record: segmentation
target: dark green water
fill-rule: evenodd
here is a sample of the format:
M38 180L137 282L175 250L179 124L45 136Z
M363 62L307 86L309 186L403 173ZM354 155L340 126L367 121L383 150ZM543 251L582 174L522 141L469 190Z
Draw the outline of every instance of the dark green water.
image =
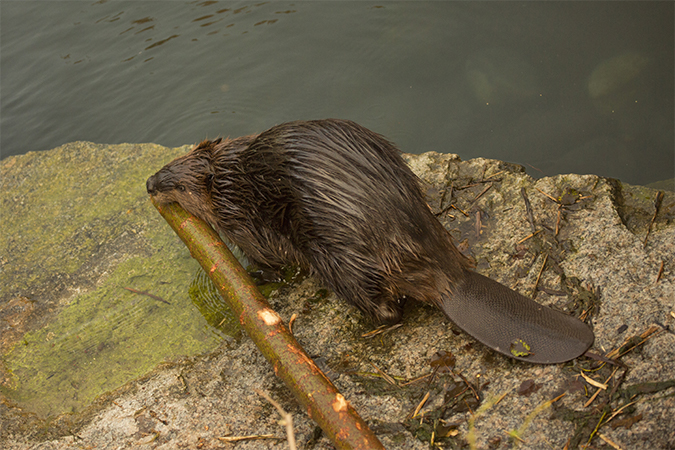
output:
M273 2L261 3L198 1L2 1L0 34L1 156L53 148L68 141L87 140L104 143L147 142L176 146L219 135L232 137L261 131L286 120L333 117L350 118L392 139L404 152L453 152L465 159L481 156L522 163L533 176L569 172L601 174L640 185L673 177L673 69L673 2Z

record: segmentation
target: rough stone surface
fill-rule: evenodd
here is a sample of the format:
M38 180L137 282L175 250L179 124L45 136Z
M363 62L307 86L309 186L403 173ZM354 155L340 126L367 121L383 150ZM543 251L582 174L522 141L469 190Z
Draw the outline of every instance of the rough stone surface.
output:
M564 175L534 180L520 166L487 159L461 161L456 155L431 153L404 157L424 182L429 204L457 241L477 261L477 270L545 304L565 310L589 311L596 336L593 353L605 354L654 326L657 331L620 359L630 370L584 358L563 365L537 366L511 360L491 352L454 327L433 307L408 301L402 326L371 338L361 336L372 328L359 312L323 289L315 279L305 279L272 293L270 302L286 321L296 312L293 333L389 449L428 449L432 431L442 418L448 429L435 428L434 441L442 448L467 448L474 439L477 448L555 448L577 448L592 436L592 447L609 448L608 441L623 449L675 449L675 335L664 327L673 328L675 304L675 195L667 191L645 244L645 237L653 217L656 191L590 175ZM1 227L13 231L0 242L0 323L3 363L28 332L36 335L80 302L108 298L91 296L112 279L131 284L142 280L143 291L160 292L168 299L188 290L190 276L179 276L169 290L174 271L195 273L186 250L149 204L144 193L144 179L186 148L168 149L151 144L111 146L75 142L48 152L9 158L0 162ZM247 336L223 339L217 349L187 356L168 355L155 369L96 398L81 409L47 419L21 408L7 397L0 404L0 446L5 449L128 448L222 448L253 449L288 448L284 440L250 440L231 445L218 437L264 434L285 437L275 409L254 391L265 390L293 415L299 448L326 449L334 448L293 399ZM454 373L440 370L434 376L406 384L435 370L430 364L439 350L452 353L456 359ZM46 172L68 186L53 209L43 202L51 185L43 183ZM471 395L461 397L468 407L452 404L456 387L468 381L482 400L471 404ZM608 385L589 406L583 406L597 390L578 374L592 368L586 375ZM537 234L533 237L524 202L521 187L530 199ZM12 372L4 365L2 395L12 388ZM167 322L167 340L184 324ZM531 393L520 395L519 389L525 380L533 380ZM428 398L415 419L407 420L428 392ZM396 379L397 387L385 382L377 369ZM150 265L124 266L139 258L149 259ZM189 301L170 310L198 310ZM550 407L545 403L565 393ZM608 418L630 403L608 422Z

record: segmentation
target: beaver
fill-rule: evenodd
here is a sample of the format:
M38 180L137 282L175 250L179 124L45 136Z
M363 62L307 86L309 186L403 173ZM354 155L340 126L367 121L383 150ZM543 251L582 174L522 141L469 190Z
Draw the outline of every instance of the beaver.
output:
M297 265L315 275L341 298L351 303L377 323L392 324L401 320L403 299L412 298L434 304L455 324L488 347L513 358L536 363L557 363L573 359L584 353L594 341L594 334L584 322L541 305L474 271L471 262L454 245L449 233L435 217L425 200L419 180L405 163L395 145L381 136L349 120L327 119L283 123L259 134L232 139L204 140L187 154L172 161L147 180L147 191L159 203L178 202L184 209L210 223L225 237L240 247L250 260L260 266L277 270L286 265Z

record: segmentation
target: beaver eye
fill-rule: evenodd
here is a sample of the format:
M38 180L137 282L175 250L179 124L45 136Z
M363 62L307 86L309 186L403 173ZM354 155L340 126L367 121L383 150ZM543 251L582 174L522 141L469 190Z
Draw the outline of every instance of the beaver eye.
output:
M182 192L185 192L186 189L185 186L181 185L177 185L177 189Z

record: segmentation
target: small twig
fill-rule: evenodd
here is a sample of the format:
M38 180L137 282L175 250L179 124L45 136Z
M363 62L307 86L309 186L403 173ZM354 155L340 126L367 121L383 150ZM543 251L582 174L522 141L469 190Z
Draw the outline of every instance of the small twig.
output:
M652 326L640 335L641 341L624 351L623 353L619 354L620 349L627 344L630 340L627 340L620 346L608 353L607 356L609 358L615 359L620 357L624 355L645 342L652 337L653 334L657 332L663 329L657 326L656 326Z
M293 334L293 332L292 327L294 323L298 316L297 313L293 313L289 321L288 328L290 333Z
M127 287L123 287L123 289L127 290L134 293L141 295L144 295L166 304L170 305L172 304L162 298L153 294L151 294L145 291L142 291Z
M243 441L248 440L254 440L273 439L278 440L282 439L271 434L264 435L254 435L242 436L220 437L216 438L221 441L230 443Z
M498 397L496 401L495 401L493 406L494 406L501 402L510 391L506 391L499 397Z
M458 211L464 215L464 216L469 217L469 215L465 212L457 207L453 204L451 204L439 212L434 215L438 217L444 214L448 213L449 210L454 209ZM453 217L454 219L454 216L450 216Z
M452 207L461 213L466 217L470 217L468 216L470 215L461 209L453 205Z
M482 227L483 227L481 219L481 214L480 210L477 210L475 216L475 229L476 237L479 238L482 231Z
M487 183L492 183L495 181L500 181L498 180L489 180L492 176L485 179L478 181L472 182L474 183L468 184L463 186L455 187L455 190L463 190L467 189Z
M442 209L438 212L434 213L435 218L436 217L439 217L443 215L444 214L448 213L449 210L453 209L453 205L451 204L446 207Z
M529 235L517 242L517 244L520 244L533 237L537 234L541 232L541 230L538 230L533 233Z
M565 291L557 290L552 289L544 287L540 287L542 288L538 288L538 290L542 291L549 295L554 296L566 296L568 295Z
M399 323L392 326L383 325L373 330L363 334L361 337L366 338L371 338L376 336L380 334L382 334L390 332L402 326L402 325L403 324Z
M478 186L481 184L485 183L485 181L480 181L474 183L461 186L454 188L457 190L463 190L468 189L472 187Z
M591 306L589 309L583 310L579 317L580 320L585 321L586 319L594 308L594 306Z
M560 202L556 199L550 195L546 193L538 188L535 187L539 192L547 197L554 202L558 204L560 204Z
M462 401L467 409L468 409L469 413L473 416L474 416L474 412L471 408L466 399L463 399Z
M425 375L423 375L412 380L406 382L399 385L399 387L403 387L414 383L418 381L420 381L433 375L433 373L429 373Z
M278 422L282 425L285 425L286 429L287 438L290 450L296 450L296 444L293 427L293 422L292 415L288 413L282 408L280 404L275 401L266 393L257 389L254 391L263 397L276 408L282 419Z
M452 179L448 182L447 181L445 187L443 190L440 200L439 205L439 209L442 209L445 201L446 196L449 194L449 198L451 201L452 199L454 187L454 182ZM448 173L450 168L450 163L449 160L446 169L446 179L450 177ZM448 185L449 183L449 188L448 190Z
M484 188L482 192L477 195L472 201L471 203L474 203L488 191L493 185L493 184L491 181L490 184Z
M598 382L584 374L583 372L580 372L580 374L587 382L593 386L603 390L605 390L608 388L607 384Z
M528 197L526 191L524 187L521 187L520 193L524 200L526 209L526 213L529 224L530 223L532 230L532 237L536 231L534 220L533 211Z
M602 390L605 390L606 390L607 384L613 377L614 375L618 369L618 367L616 367L613 371L611 375L606 379L604 383L605 387L604 389L602 387L596 386L598 389L584 405L584 407L587 407L592 403ZM587 378L582 372L581 374L586 380Z
M559 395L558 396L551 400L550 401L551 404L556 402L566 395L566 393L563 393Z
M560 226L562 215L562 205L559 205L558 210L556 225L555 232L555 236L558 236L560 230Z
M657 195L654 202L655 211L648 227L647 233L643 242L643 245L646 245L647 240L649 236L653 225L656 219L663 199L664 195L663 191L658 191Z
M536 297L537 288L544 270L547 262L548 256L548 254L546 254L542 265L534 285L531 297L533 298Z
M638 402L636 401L635 401L627 404L618 409L608 418L606 422L608 423L609 422L616 416L621 413L624 409Z
M480 399L477 393L473 387L468 381L462 374L458 372L457 375L459 375L468 387L473 393L476 399L476 400L480 401Z
M664 261L662 260L660 264L660 267L656 277L655 284L659 282L663 273L664 267Z
M619 355L619 357L623 356L624 355L631 351L635 348L643 344L644 343L653 336L648 336L644 338L639 342L635 345L631 347L624 352Z
M366 338L368 338L373 337L384 332L384 331L387 327L387 325L380 325L375 329L365 333L361 335L361 337Z
M601 439L613 448L617 450L623 450L621 449L622 448L612 441L606 436L601 433L598 433L598 437Z
M496 176L506 172L506 170L503 170L491 175L484 179L485 182L491 178L496 177Z
M385 381L391 385L398 387L398 386L395 380L390 376L377 367L376 365L371 362L370 361L371 366L380 374Z
M623 383L628 373L629 369L626 365L622 368L624 369L622 373L618 378L613 384L613 386L607 397L612 398L618 389Z
M603 421L603 420L607 413L605 412L603 412L603 413L599 420L594 429L591 433L589 437L586 445L588 446L592 440L594 436L598 431Z
M544 173L541 169L540 169L528 163L526 163L528 166L537 171L541 173L543 177Z
M413 413L412 418L415 418L419 413L422 408L428 399L430 395L430 392L428 391L420 402L417 406Z
M519 441L524 444L528 443L522 438L516 434L515 433L511 433L513 434L510 434L510 437Z

